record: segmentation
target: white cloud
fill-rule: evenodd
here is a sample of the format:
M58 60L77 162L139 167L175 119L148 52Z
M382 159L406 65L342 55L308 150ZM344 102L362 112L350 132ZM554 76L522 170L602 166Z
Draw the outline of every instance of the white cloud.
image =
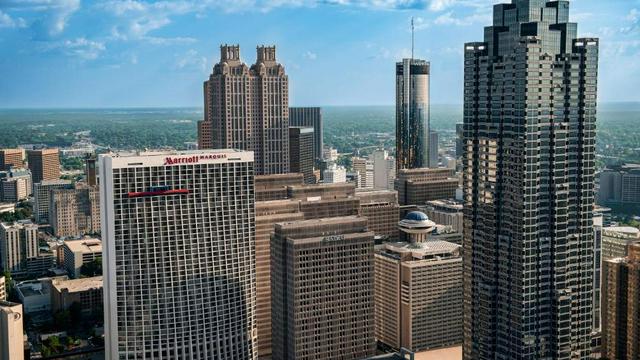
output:
M71 40L66 40L54 47L60 48L66 55L77 58L81 60L94 60L98 58L100 54L106 50L105 44L101 42L89 40L83 37L82 37Z
M432 0L428 8L432 11L440 11L444 10L448 8L456 3L456 0Z
M26 23L24 19L22 18L15 18L15 19L0 10L0 28L21 28L26 27Z
M194 49L189 49L185 54L178 56L175 65L177 69L186 69L184 70L192 69L196 69L200 71L206 71L207 65L207 58Z
M439 16L434 20L434 24L441 25L469 26L478 23L482 23L487 24L492 22L491 14L479 13L474 13L470 15L461 17L455 17L453 11L449 11Z
M80 9L80 0L2 0L0 3L0 8L10 11L18 11L35 12L35 19L32 24L32 27L36 33L36 37L41 38L48 38L59 35L64 31L71 16Z
M317 54L313 52L309 51L306 51L303 55L302 54L303 58L310 60L316 60L317 58Z

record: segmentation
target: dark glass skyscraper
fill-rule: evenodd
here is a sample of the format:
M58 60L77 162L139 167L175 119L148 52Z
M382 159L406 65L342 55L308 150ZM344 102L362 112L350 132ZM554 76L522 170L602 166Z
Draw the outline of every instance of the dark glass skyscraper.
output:
M514 0L509 4L494 5L493 25L485 28L485 41L465 44L464 109L464 184L465 194L464 249L465 263L464 359L588 359L590 354L590 335L592 327L593 249L592 209L594 201L595 136L598 39L576 39L577 24L569 22L569 1Z
M404 59L396 64L396 167L397 171L404 169L424 168L429 166L429 92L430 64L425 60L411 59Z

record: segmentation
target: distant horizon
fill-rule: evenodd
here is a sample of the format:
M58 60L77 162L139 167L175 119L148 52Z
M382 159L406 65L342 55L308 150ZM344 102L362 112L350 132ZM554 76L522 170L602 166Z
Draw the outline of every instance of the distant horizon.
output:
M0 107L0 111L21 110L112 110L116 109L121 110L134 110L157 109L203 109L201 105L187 105L165 106L146 106L108 106L100 107L55 107ZM332 108L365 107L395 107L395 104L362 104L340 105L304 105L290 104L289 107L309 107ZM638 101L608 101L598 102L598 106L621 105L636 105L640 106L640 100ZM433 103L429 106L463 106L463 103Z

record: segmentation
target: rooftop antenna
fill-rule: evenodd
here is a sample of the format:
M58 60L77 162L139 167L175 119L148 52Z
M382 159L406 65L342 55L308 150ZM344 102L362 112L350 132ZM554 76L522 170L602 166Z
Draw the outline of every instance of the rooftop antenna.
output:
M412 32L411 39L411 58L413 61L414 55L414 19L412 15L411 22L411 34Z

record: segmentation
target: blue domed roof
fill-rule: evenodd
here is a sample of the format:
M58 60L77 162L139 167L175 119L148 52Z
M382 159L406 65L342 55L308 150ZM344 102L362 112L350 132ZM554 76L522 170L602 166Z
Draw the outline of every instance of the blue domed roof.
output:
M429 220L428 216L424 213L419 211L412 211L407 214L404 219L406 220L421 221L427 221Z

